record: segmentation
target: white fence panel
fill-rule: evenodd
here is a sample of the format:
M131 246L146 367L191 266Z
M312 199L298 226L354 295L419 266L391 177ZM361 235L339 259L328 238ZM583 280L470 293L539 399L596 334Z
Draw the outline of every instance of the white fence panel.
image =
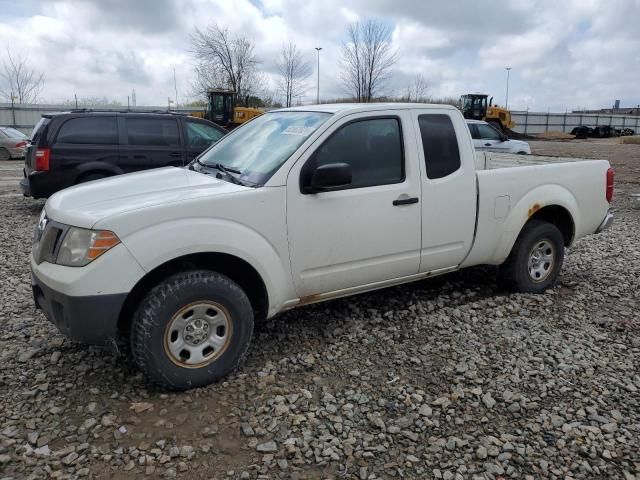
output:
M584 125L590 127L605 125L617 128L630 128L634 130L636 134L640 134L640 117L636 116L601 114L561 113L512 111L512 117L516 124L514 130L519 133L528 134L534 134L543 133L547 131L558 131L570 133L573 128Z

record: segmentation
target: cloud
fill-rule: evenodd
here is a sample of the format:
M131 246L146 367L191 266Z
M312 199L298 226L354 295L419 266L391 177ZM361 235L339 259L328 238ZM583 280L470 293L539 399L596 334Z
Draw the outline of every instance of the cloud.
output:
M637 81L640 71L640 37L637 33L637 20L640 16L640 0L628 0L614 8L597 0L540 0L427 2L423 0L314 0L303 2L296 0L71 0L0 2L0 44L29 57L33 66L44 71L47 80L41 97L54 102L79 96L108 97L126 104L126 96L135 88L139 104L164 105L168 97L173 97L173 71L175 67L181 103L188 98L194 61L189 52L191 31L215 22L253 40L266 81L274 84L275 62L283 43L294 42L315 68L317 57L316 47L322 47L320 77L322 98L344 96L340 80L341 47L348 23L371 18L390 24L398 60L384 90L387 94L401 94L417 73L428 79L430 96L457 96L470 91L482 91L500 99L504 98L506 75L504 67L511 66L510 107L518 109L558 110L611 105L616 98L628 105L640 103ZM315 70L309 81L306 102L315 99Z

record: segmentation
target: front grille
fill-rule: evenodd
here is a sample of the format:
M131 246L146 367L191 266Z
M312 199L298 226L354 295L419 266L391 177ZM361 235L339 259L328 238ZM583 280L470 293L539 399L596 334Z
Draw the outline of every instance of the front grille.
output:
M52 263L54 263L57 256L58 250L68 227L51 221L46 224L44 231L40 234L37 230L36 235L36 240L33 246L33 253L35 262L39 264L45 261Z

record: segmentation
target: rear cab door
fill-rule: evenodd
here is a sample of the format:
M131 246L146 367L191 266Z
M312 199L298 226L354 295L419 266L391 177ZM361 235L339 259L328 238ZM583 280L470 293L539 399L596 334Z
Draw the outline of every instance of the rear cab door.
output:
M412 110L415 132L417 138L419 163L421 171L421 183L422 197L421 202L422 230L420 272L428 272L455 268L464 260L472 246L475 228L477 204L477 186L475 168L475 155L469 130L460 112L454 109L431 107Z
M181 122L183 129L183 135L186 154L186 163L190 163L194 159L201 153L219 140L227 133L221 128L203 121L189 118L182 118Z
M120 126L120 167L124 173L169 166L181 167L185 165L186 157L177 117L168 115L164 116L141 114L136 115L123 115L119 116Z

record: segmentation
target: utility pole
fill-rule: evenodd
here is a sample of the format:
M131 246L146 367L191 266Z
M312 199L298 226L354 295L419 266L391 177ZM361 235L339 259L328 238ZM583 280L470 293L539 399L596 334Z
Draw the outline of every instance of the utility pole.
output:
M322 47L315 47L315 48L317 52L317 102L315 103L319 104L320 92L320 56L320 52L322 49Z
M511 67L505 67L505 69L507 72L506 88L505 105L505 109L508 109L508 104L509 86L509 82L510 70L513 68Z
M175 101L176 109L178 106L178 95L176 77L176 75L175 66L173 70L174 76L174 83L175 97Z

